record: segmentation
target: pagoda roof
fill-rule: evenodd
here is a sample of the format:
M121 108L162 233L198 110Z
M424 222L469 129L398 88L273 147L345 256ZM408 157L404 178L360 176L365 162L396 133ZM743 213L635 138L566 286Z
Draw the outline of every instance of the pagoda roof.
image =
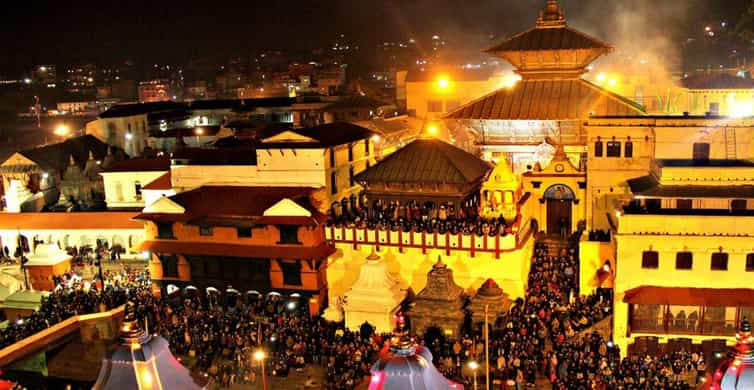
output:
M507 51L527 51L560 50L595 49L612 50L612 46L600 40L572 28L563 25L559 27L549 27L545 28L538 26L512 36L499 44L484 51L492 54Z
M486 120L574 120L585 119L591 116L642 116L646 113L642 106L630 100L606 90L585 80L577 79L532 79L520 81L511 88L502 88L460 107L446 115L445 119Z
M417 139L389 156L374 166L356 176L356 180L362 182L394 182L435 183L446 183L463 184L472 183L484 177L492 167L489 163L459 148L437 139Z

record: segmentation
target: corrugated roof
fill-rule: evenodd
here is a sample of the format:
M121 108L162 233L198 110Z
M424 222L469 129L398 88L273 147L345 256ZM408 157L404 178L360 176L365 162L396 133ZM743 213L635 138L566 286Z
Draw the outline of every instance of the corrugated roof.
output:
M543 28L534 27L526 31L517 34L509 38L497 45L484 51L491 53L510 51L530 51L553 50L592 49L611 49L610 45L595 38L569 27Z
M492 167L489 163L457 147L436 139L418 139L395 152L374 166L356 176L356 180L362 182L394 182L435 183L456 183L460 184L471 183L485 176Z
M517 120L570 120L585 119L592 115L613 116L642 116L645 112L641 105L601 88L583 79L551 79L549 80L522 80L512 88L502 88L467 104L446 115L447 119Z

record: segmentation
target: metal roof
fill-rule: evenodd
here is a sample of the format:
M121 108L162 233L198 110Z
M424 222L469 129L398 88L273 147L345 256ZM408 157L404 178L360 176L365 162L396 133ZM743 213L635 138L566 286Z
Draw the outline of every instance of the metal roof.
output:
M362 182L394 182L433 183L447 183L462 184L475 182L487 174L492 167L489 163L457 147L436 139L418 139L392 154L374 166L356 176L356 180Z
M446 119L514 120L570 120L585 119L593 115L610 116L642 116L645 112L641 105L601 88L583 79L545 79L543 80L522 80L512 88L502 88L467 104L446 115Z
M508 51L530 51L553 50L594 49L603 49L608 50L612 48L610 45L570 27L548 28L543 28L535 27L513 36L493 47L484 51L490 53L494 53Z

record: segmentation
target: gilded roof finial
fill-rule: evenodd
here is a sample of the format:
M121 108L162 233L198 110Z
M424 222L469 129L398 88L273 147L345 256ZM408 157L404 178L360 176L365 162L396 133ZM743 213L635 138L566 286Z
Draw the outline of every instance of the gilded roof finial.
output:
M548 0L545 9L541 11L537 21L537 27L542 28L550 28L565 27L566 25L565 13L560 8L557 0Z

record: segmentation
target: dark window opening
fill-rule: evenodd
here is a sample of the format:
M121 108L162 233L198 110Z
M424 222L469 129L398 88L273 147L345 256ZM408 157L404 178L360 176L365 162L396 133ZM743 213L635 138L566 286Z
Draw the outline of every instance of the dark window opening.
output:
M728 267L728 253L713 253L711 256L711 270L727 271Z
M298 226L282 225L278 227L280 234L280 242L278 243L285 244L301 244L298 239Z
M365 139L364 141L365 149L365 155L368 156L370 155L370 143L369 139Z
M657 269L659 266L659 255L657 251L644 251L642 257L642 268L649 269Z
M353 149L353 145L351 144L349 144L348 147L348 161L351 162L353 161L354 157Z
M329 149L330 163L330 167L335 167L336 165L336 156L334 147Z
M355 180L354 178L355 176L353 167L350 167L349 170L349 179L350 185L352 188L355 184Z
M213 228L210 226L200 226L199 229L200 236L212 236L213 234Z
M624 156L627 158L632 158L633 156L633 144L631 141L627 141L626 143L625 141L624 152Z
M337 182L337 176L336 172L332 172L331 175L331 184L330 182L331 190L331 194L336 194L338 193Z
M596 141L595 144L594 153L595 157L602 157L603 153L603 145L602 141Z
M617 141L608 141L607 143L606 154L607 157L620 157L621 153L621 143Z
M140 182L138 181L136 181L134 185L135 189L135 193L137 201L142 199L142 186Z
M677 199L676 202L676 209L683 210L690 210L692 209L692 205L693 203L691 199Z
M735 199L731 201L731 210L734 211L742 211L747 210L747 201L744 199Z
M710 158L710 143L693 143L693 160L700 161L708 161Z
M678 252L676 255L676 269L681 270L691 270L693 263L693 254L690 252Z
M280 266L283 274L283 282L285 285L302 286L301 267L300 262L296 261L292 262L284 261L279 261Z
M158 238L161 239L174 239L173 227L173 223L167 222L157 222Z
M647 210L651 212L660 210L662 206L662 203L660 199L646 199L645 202L645 206Z
M238 227L236 228L237 232L237 237L240 238L248 238L252 237L252 229L249 227Z
M162 265L163 277L172 278L178 278L178 261L176 255L158 255Z
M746 263L745 267L746 272L754 272L754 253L750 253L746 255Z

